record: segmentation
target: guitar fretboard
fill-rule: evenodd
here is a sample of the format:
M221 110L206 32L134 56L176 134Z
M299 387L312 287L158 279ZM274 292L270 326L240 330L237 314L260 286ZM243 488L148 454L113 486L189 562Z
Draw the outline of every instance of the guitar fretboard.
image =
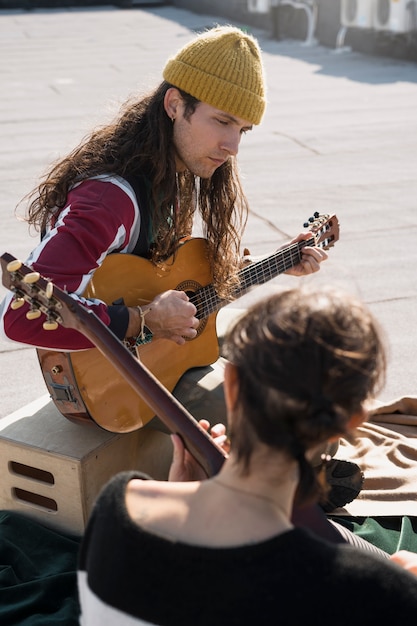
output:
M241 296L245 293L253 286L263 284L299 264L301 260L301 251L306 246L312 246L316 245L314 237L292 244L281 250L277 251L271 255L265 258L250 264L239 272L240 285L234 291L233 296L237 298ZM197 290L190 299L197 309L197 318L203 319L228 304L228 300L224 300L218 296L213 285L210 284ZM328 245L328 239L322 245Z

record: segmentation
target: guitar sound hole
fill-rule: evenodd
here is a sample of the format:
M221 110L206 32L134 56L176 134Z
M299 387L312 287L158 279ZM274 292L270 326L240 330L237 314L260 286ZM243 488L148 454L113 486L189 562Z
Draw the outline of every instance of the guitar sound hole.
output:
M197 334L196 338L200 336L204 330L207 324L207 317L204 312L203 303L199 299L197 293L201 286L197 281L187 280L177 285L176 289L179 291L184 291L187 295L192 303L196 306L197 310L196 316L200 321L199 325L197 329ZM193 341L193 339L186 338L187 341Z
M197 334L195 338L194 339L186 338L185 337L186 341L192 341L199 337L203 332L207 324L207 318L201 320L197 329Z
M196 338L200 336L204 330L207 324L207 316L204 315L204 310L203 305L195 293L196 292L186 291L187 296L189 297L191 302L196 306L197 310L196 316L199 320L199 325L197 329L197 334ZM186 338L187 341L192 341L193 339Z

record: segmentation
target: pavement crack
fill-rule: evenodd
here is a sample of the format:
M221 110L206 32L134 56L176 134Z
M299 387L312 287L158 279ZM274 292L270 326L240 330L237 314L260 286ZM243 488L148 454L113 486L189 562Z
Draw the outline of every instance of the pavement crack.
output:
M281 136L286 138L304 149L318 156L322 155L321 154L320 152L311 147L294 137L285 133L274 131L273 134Z
M290 236L277 226L271 221L263 216L252 209L248 210L252 215L260 220L274 231L287 238L290 238Z
M417 295L413 294L408 294L410 295L400 296L396 296L388 298L379 299L375 300L367 301L367 304L379 304L392 302L407 301L411 301L415 299Z
M2 347L0 350L0 355L21 352L31 350L35 349L34 348L33 346L25 346L21 347L11 346L10 348L6 347L3 349Z

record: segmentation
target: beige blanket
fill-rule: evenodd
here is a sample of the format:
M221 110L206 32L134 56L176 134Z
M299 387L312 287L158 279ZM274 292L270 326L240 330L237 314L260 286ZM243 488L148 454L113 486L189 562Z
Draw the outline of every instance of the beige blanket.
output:
M389 403L377 403L371 408L369 421L357 429L355 440L342 439L336 457L352 461L360 466L365 476L364 486L358 498L342 509L338 509L335 514L358 516L417 516L417 397L404 397Z

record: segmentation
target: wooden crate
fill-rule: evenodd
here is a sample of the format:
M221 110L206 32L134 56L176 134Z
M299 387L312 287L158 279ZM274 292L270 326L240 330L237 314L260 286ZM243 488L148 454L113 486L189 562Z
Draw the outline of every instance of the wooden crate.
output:
M81 425L70 422L60 414L47 395L15 413L0 420L0 508L26 514L47 526L72 534L82 534L96 497L104 484L115 474L123 470L138 469L158 479L166 478L171 457L171 442L167 435L146 427L130 434L115 434L107 432L95 425Z

